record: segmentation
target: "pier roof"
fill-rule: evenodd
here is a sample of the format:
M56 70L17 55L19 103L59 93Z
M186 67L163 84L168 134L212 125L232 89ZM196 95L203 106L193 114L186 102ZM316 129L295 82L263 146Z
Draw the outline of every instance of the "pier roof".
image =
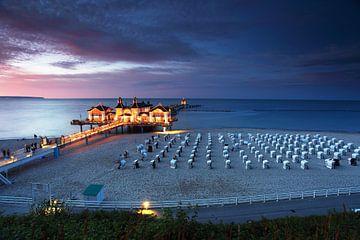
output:
M92 107L87 111L90 111L96 108L97 109L101 111L104 111L111 110L113 109L109 107L101 104L99 104L97 105Z
M170 110L168 109L161 104L159 104L157 105L150 109L152 110L149 111L153 111L157 109L161 109L162 111L167 112Z

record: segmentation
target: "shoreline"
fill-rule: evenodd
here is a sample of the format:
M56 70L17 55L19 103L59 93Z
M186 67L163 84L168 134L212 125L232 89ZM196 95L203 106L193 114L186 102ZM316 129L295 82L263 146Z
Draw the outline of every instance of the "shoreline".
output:
M286 131L290 131L295 132L293 131L300 132L323 132L339 133L352 134L359 134L360 130L358 131L335 130L322 130L306 129L286 128L269 128L263 127L265 128L257 127L225 127L223 128L187 128L175 129L178 130L197 131L209 129L220 129L224 130L229 129L233 129L254 130L268 130L273 131L271 130ZM26 136L28 137L12 137L0 138L0 143L6 141L20 141L37 140L32 137ZM50 139L61 138L61 135L55 136L49 136L45 135ZM160 132L158 131L153 131L156 132Z

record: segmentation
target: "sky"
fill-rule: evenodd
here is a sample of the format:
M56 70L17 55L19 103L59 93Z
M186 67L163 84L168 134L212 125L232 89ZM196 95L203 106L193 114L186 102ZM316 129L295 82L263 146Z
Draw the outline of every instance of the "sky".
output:
M223 98L256 99L339 99L360 100L360 1L339 1L328 0L324 1L257 1L253 0L225 1L212 0L202 1L181 0L177 1L104 1L86 0L34 1L0 0L0 96L40 96L50 98L76 98L151 97Z

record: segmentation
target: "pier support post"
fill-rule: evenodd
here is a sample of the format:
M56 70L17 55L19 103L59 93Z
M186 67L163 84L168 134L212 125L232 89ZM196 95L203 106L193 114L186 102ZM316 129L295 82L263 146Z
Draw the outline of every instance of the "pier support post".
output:
M123 126L121 126L121 132L123 135L124 131Z
M116 127L115 130L115 134L118 134L118 127Z
M86 135L85 140L86 145L88 145L88 137Z
M84 125L80 124L80 132L83 132L83 126Z
M141 133L144 133L144 127L141 127Z

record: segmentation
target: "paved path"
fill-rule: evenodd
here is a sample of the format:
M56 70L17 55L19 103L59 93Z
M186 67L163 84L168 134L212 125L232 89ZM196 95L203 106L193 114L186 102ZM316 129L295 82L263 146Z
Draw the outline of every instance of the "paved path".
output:
M210 222L217 223L221 222L228 223L244 223L244 222L260 220L264 217L270 219L279 218L289 216L325 215L330 211L334 209L338 212L344 211L344 205L347 211L353 208L360 208L360 194L354 194L350 196L333 196L326 198L325 197L310 199L287 200L278 202L257 203L251 204L243 204L235 206L216 207L202 208L198 209L197 220L201 222ZM191 211L189 215L190 217L193 213Z

